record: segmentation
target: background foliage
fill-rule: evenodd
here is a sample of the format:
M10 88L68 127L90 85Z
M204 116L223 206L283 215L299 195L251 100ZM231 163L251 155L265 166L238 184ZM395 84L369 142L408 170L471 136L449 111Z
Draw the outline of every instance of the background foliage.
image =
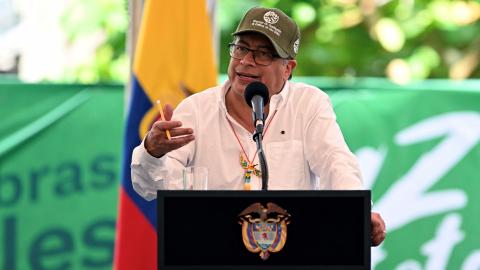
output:
M407 83L413 80L429 78L449 78L460 79L480 77L480 1L434 0L248 0L241 1L227 0L217 0L216 26L219 33L219 73L226 73L229 57L226 50L226 45L231 39L231 35L241 17L249 8L259 5L279 8L296 20L302 30L302 37L295 76L367 77L387 77L398 83ZM102 44L97 48L95 57L66 72L66 80L85 82L112 81L126 82L128 75L128 58L125 51L126 34L128 22L127 0L72 0L70 9L66 12L62 24L72 42L90 33L97 31L102 32L105 36Z
M248 8L257 5L279 8L292 17L300 26L302 35L296 75L307 76L359 77L364 76L382 77L386 76L399 83L405 83L412 80L430 78L452 78L459 79L480 77L480 1L414 0L303 0L263 0L259 1L219 1L219 24L221 28L221 45L228 43L237 22ZM221 52L221 62L220 71L224 73L228 64L228 55L224 48Z
M87 59L78 65L66 70L64 76L64 80L69 81L76 81L85 83L106 82L116 81L123 82L127 81L129 60L126 51L126 34L128 30L128 4L127 0L71 0L61 20L61 24L66 34L68 40L72 44L88 38L93 35L101 36L102 40L96 50L94 57Z

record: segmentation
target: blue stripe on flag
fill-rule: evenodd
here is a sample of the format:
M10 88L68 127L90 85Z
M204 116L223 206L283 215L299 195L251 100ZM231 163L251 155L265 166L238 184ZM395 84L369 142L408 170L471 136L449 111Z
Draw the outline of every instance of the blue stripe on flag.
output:
M132 76L132 96L131 94L125 133L125 141L122 166L122 186L128 195L134 202L155 229L157 224L156 215L156 200L151 201L147 201L133 190L131 179L131 172L130 168L131 160L131 154L134 148L140 144L143 138L139 138L139 127L144 116L152 106L152 104L148 97L145 93L142 86L135 76Z

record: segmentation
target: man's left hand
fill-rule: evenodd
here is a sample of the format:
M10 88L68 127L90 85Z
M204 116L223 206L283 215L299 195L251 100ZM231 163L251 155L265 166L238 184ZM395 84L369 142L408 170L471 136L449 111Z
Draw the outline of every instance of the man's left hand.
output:
M384 240L386 237L386 227L384 221L380 215L379 213L373 212L371 214L371 234L372 246L377 246L381 244Z

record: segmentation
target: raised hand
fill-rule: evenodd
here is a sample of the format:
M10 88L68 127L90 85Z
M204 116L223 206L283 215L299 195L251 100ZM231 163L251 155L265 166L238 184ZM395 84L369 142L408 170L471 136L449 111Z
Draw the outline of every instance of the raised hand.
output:
M148 153L153 156L158 158L173 150L177 149L185 145L194 140L193 129L189 128L181 128L182 124L180 121L172 121L173 109L168 103L164 108L164 112L165 120L160 120L155 122L152 126L146 137L144 145ZM167 129L169 132L172 139L168 139L167 134Z

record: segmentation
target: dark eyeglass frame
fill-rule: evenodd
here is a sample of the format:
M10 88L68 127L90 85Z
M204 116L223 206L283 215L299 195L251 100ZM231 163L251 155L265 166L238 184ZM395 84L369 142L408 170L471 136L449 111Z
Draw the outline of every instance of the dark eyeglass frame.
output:
M257 65L266 66L270 65L275 59L279 58L284 59L277 54L271 52L267 52L262 50L257 50L251 49L247 47L233 43L229 43L228 45L229 51L230 56L235 59L239 60L243 60L244 57L250 52L252 52L252 54L254 61ZM241 50L243 55L241 56L235 56L234 53L237 49ZM263 56L261 55L269 57L264 61L258 62L257 57L261 57Z

